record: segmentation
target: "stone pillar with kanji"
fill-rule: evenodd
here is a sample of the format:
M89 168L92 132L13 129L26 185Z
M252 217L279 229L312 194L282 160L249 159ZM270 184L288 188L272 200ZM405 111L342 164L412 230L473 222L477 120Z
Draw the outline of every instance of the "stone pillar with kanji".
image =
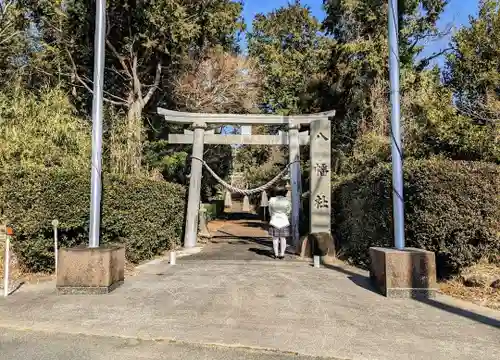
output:
M313 121L312 120L310 130L310 159L311 163L310 182L310 233L331 233L331 130L329 118Z

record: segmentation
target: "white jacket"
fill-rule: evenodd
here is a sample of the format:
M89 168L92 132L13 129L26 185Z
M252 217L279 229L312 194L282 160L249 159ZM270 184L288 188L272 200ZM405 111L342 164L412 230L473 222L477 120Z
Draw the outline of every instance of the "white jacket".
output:
M281 196L276 197L272 197L269 201L270 225L276 228L280 229L290 225L289 219L291 212L291 202L289 198Z

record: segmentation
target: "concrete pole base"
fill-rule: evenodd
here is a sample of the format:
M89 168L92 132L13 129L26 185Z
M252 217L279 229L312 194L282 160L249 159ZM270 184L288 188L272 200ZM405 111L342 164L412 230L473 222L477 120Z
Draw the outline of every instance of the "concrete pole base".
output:
M413 248L406 248L401 250L390 248L383 248L373 247L369 249L371 261L370 277L382 294L387 297L396 298L430 298L435 296L437 292L435 254L429 251Z
M60 249L58 256L58 270L57 274L56 287L58 294L105 294L112 291L123 283L124 279L125 255L125 248L122 246L103 246L96 248L91 248L83 247Z

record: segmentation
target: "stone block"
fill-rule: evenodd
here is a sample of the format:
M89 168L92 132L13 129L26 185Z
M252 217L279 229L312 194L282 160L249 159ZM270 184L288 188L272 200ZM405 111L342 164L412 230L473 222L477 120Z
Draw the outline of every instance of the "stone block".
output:
M371 278L383 295L387 297L400 298L415 298L422 297L427 298L434 297L437 291L435 256L434 252L413 248L408 248L400 250L389 248L383 248L373 247L369 249L371 262L370 271Z
M311 244L309 240L307 235L305 236L300 237L298 246L296 248L296 255L300 256L302 258L311 258L312 256Z
M300 257L305 258L311 258L315 255L319 256L323 258L336 258L336 245L334 239L330 233L312 233L302 238L301 237L299 245L297 248L297 253Z
M61 248L59 251L56 287L59 294L105 294L110 292L123 283L124 279L125 255L125 248L122 246L104 246L96 248L79 247L73 248Z

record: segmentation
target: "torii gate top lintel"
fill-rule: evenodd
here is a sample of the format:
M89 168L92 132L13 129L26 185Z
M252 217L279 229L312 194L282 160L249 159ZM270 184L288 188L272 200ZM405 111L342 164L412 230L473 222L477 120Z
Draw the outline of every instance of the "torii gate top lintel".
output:
M294 125L309 124L313 121L328 118L332 118L335 114L335 110L314 114L285 116L279 115L257 114L225 114L203 113L199 113L181 112L162 108L158 108L158 114L164 116L166 121L172 123L179 123L190 124L199 121L209 124L228 124L251 125L265 124L272 125L282 125L287 124Z

